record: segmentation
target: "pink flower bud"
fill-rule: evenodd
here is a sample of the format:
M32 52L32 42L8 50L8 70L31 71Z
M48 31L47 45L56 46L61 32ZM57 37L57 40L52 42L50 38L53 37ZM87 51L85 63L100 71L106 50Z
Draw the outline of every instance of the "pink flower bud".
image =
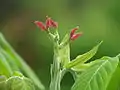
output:
M46 30L46 27L42 22L38 21L33 22L42 30L44 30L42 31Z

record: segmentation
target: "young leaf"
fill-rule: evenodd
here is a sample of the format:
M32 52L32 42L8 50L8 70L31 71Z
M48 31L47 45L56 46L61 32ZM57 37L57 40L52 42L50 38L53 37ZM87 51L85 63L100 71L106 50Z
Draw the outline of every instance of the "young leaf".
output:
M97 51L99 46L101 45L102 41L100 43L91 50L88 52L82 55L77 56L77 57L65 66L67 68L71 68L79 64L81 64L87 61L95 55Z
M70 62L70 51L69 40L69 36L70 35L66 34L62 41L60 45L59 56L60 54L61 64L64 66Z
M87 70L86 69L91 67L92 63L88 63L86 64L81 64L77 65L72 68L70 68L74 71L79 72Z
M34 84L30 79L23 77L25 76L21 77L17 76L13 76L11 77L7 80L7 84L6 87L7 85L7 90L35 90Z
M1 33L0 34L0 44L1 48L3 48L7 53L8 54L13 58L15 58L11 60L11 62L15 62L16 65L21 69L22 69L27 76L32 79L35 84L40 90L44 90L45 88L37 76L34 72L26 63L13 49L5 39Z
M97 63L84 71L84 72L79 75L75 81L74 85L73 85L71 90L106 90L108 84L110 80L112 75L116 69L119 61L118 57L114 57L112 58L105 58L105 61L103 58L101 59L96 60Z
M68 34L66 34L60 44L62 46L60 47L67 45L69 43L70 35Z

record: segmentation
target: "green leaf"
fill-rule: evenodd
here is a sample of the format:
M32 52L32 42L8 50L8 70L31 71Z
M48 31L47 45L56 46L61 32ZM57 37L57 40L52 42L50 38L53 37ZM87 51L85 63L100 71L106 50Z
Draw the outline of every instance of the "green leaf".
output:
M10 62L15 62L16 65L22 70L23 70L23 71L28 77L32 79L35 84L40 90L44 90L45 88L43 84L41 82L37 76L34 72L26 63L13 49L5 39L1 33L0 34L0 47L5 50L6 53L10 55L13 59L9 59L12 61Z
M14 71L12 75L12 76L16 76L23 77L24 76L21 72L17 71Z
M6 78L7 80L6 76L2 75L0 77L0 90L6 90Z
M77 65L82 64L92 58L96 53L98 49L102 42L102 40L100 43L91 50L88 52L82 55L77 56L77 57L65 66L67 68L71 68Z
M62 46L63 46L69 43L69 41L70 35L68 34L66 34L60 44Z
M69 36L70 35L66 34L62 41L60 45L59 54L61 61L62 66L64 66L70 62L70 51L69 40Z
M108 84L112 76L112 75L116 69L118 65L119 59L118 57L109 58L105 57L107 58L102 58L95 61L93 61L97 63L95 64L89 68L87 69L79 75L78 76L75 81L74 85L73 85L71 90L106 90Z
M72 70L78 72L85 71L86 69L91 67L92 63L89 63L85 64L80 64L75 66L71 68Z
M112 77L106 90L120 90L120 70L119 66L118 66Z
M0 74L2 75L6 75L8 77L12 74L12 70L9 64L6 59L2 53L0 53Z
M19 66L15 63L17 62L13 62L15 61L13 57L2 48L1 47L1 52L4 58L5 56L6 60L9 64L13 72L14 71L19 71ZM11 62L11 60L12 60L12 61Z
M35 90L34 83L29 79L25 77L13 76L11 77L7 80L7 90Z
M64 66L70 62L70 52L69 39L69 34L66 34L62 41L60 45L59 52L59 54L61 61L62 66Z

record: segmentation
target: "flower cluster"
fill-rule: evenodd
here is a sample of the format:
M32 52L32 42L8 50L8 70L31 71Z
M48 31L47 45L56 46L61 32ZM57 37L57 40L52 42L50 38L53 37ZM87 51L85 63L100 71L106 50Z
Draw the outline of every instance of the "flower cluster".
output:
M49 17L47 15L46 23L44 25L44 23L40 21L36 21L34 22L41 30L46 31L50 28L53 28L51 27L56 28L58 27L58 23L53 20Z
M49 17L47 15L47 18L45 24L44 23L40 21L36 21L34 22L40 29L44 31L48 31L49 28L57 28L58 27L58 23L53 20ZM72 29L70 33L70 40L72 40L72 41L78 38L78 37L82 35L82 33L75 33L79 28L80 27L75 27L77 28Z

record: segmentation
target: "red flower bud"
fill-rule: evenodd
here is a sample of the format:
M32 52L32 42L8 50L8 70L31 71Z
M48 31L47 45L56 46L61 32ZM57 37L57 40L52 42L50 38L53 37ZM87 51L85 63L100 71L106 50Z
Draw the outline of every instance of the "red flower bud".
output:
M37 21L34 22L38 27L44 31L45 31L49 30L47 29L52 27L54 28L57 28L58 27L58 23L52 20L50 17L46 16L47 17L45 25L44 26L43 22Z
M47 17L46 23L46 27L47 29L51 27L52 26L51 23L51 18L49 17Z
M70 40L74 40L78 38L78 37L82 35L82 33L76 33L78 34L74 34L71 38L70 36Z
M70 35L71 38L79 28L80 27L75 27L77 28L72 29Z
M37 21L33 22L42 30L44 30L42 31L46 30L46 26L41 22Z
M51 23L52 27L57 28L58 27L58 23L52 20L51 19Z
M82 33L75 33L79 28L80 27L75 27L77 28L72 29L70 33L70 40L74 40L78 38L78 37L82 35Z
M57 28L58 27L58 23L51 19L50 17L46 16L47 17L46 24L46 28L48 28L52 27Z

